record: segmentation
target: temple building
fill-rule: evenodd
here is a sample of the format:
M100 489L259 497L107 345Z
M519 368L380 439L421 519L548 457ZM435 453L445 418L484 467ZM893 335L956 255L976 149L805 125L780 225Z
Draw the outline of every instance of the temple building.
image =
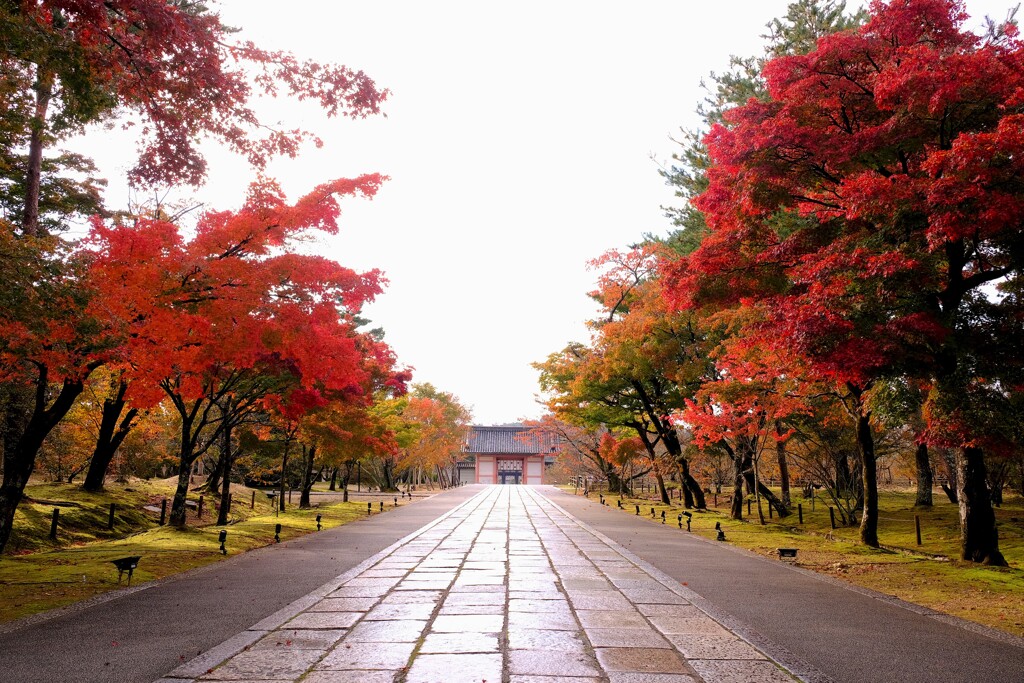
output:
M473 473L472 483L487 484L545 484L545 471L554 460L555 444L549 437L532 433L529 427L518 424L500 426L471 426L463 451L464 461L474 460L475 465L472 471L462 470L466 475Z

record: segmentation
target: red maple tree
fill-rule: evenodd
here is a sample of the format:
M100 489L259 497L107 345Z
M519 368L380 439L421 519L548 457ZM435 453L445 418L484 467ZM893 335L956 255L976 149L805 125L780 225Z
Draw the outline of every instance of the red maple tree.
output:
M394 362L387 348L357 331L356 316L363 305L381 291L383 280L378 271L359 273L325 257L296 253L290 244L311 229L335 232L340 209L337 197L355 194L372 196L383 179L377 174L327 183L290 205L272 183L254 185L245 206L237 212L210 212L200 219L193 238L186 241L177 225L149 218L130 224L108 224L96 219L87 245L92 255L89 282L96 292L88 309L120 341L107 360L121 369L129 386L127 394L136 406L148 406L168 397L181 419L178 490L171 511L171 523L184 524L185 497L193 462L214 443L225 423L223 405L234 396L236 409L249 410L272 395L284 398L292 420L328 401L324 393L364 395L372 374Z
M1024 186L1020 181L1024 150L1024 51L1012 24L980 37L966 30L963 3L953 0L875 0L870 7L871 18L862 28L821 38L811 54L773 59L763 68L769 95L729 111L706 139L713 163L708 172L709 188L696 202L712 230L696 252L666 266L668 298L677 306L737 305L746 297L764 307L784 346L800 354L817 372L864 392L878 378L903 372L934 381L932 421L956 414L979 379L972 370L987 351L974 333L981 308L989 315L1016 316L1017 298L1005 297L1003 310L982 292L985 285L1015 282L1024 266ZM981 434L961 420L956 437L963 558L1002 565L985 479Z

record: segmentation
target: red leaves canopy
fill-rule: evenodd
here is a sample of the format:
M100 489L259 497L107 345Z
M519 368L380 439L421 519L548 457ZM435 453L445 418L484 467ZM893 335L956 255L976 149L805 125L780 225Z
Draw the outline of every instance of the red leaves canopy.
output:
M902 363L930 362L956 327L961 305L972 290L1019 269L1024 219L1024 52L1012 26L1004 36L984 39L962 29L966 17L962 3L954 0L874 0L869 23L858 30L822 37L814 53L773 59L763 69L770 96L727 112L724 124L715 125L705 140L714 163L708 173L710 188L695 201L713 230L695 254L665 265L667 299L677 306L758 304L770 314L765 331L836 379L861 381Z
M273 130L262 125L249 103L255 91L265 95L314 100L329 114L360 117L378 113L389 92L380 90L366 74L343 67L299 60L287 53L262 49L249 42L235 42L217 14L197 3L160 0L21 0L17 9L6 10L15 34L8 42L8 53L20 61L36 65L39 76L57 79L58 122L67 125L86 122L118 109L128 109L141 117L139 162L130 174L141 183L200 183L206 175L206 164L195 143L208 134L220 139L260 169L272 155L295 156L302 141L313 137L304 130Z
M401 377L391 375L395 359L387 347L356 331L355 314L381 290L384 281L378 271L358 273L324 257L288 251L289 243L308 229L336 231L339 195L373 195L382 180L378 174L324 184L293 205L287 204L273 186L255 186L241 211L208 213L199 222L194 239L186 242L177 226L158 220L140 220L132 225L109 225L95 219L87 247L92 251L89 281L96 292L90 313L124 341L111 360L125 367L135 402L145 405L161 399L161 383L171 377L184 398L200 397L210 377L221 369L244 370L263 364L294 374L300 390L292 404L312 407L320 390L360 395L371 390L371 379L405 385Z

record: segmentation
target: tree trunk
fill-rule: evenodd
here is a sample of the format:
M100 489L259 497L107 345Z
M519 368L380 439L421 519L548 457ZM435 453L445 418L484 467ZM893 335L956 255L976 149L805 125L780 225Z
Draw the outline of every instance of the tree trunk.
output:
M126 404L125 397L128 385L123 379L119 384L115 396L104 399L98 436L83 485L83 489L90 492L97 492L103 490L106 473L119 447L134 426L133 422L139 411L135 407L128 411L122 420L121 414Z
M300 501L299 505L300 509L311 509L310 492L316 478L313 473L314 464L317 448L315 444L307 449L303 446L304 455L303 468L303 474L301 484Z
M855 488L853 475L850 468L848 454L845 448L841 448L838 452L836 460L836 478L834 488L839 496L846 496L852 494Z
M738 458L733 458L734 478L733 494L731 504L730 515L732 519L739 520L743 520L744 486L745 482L742 464L742 460Z
M857 440L860 448L863 488L863 512L860 524L860 537L863 544L876 548L880 546L877 533L878 517L878 501L876 459L873 437L870 425L870 412L861 411L857 420Z
M699 484L690 473L688 460L685 456L677 434L674 427L668 425L663 437L666 448L670 456L674 459L681 473L681 483L684 487L684 507L689 508L706 509L706 501L703 490Z
M218 457L213 467L209 469L210 473L206 483L203 488L212 494L216 494L220 493L221 479L227 455L222 446L218 453Z
M680 469L681 477L684 488L684 503L687 508L691 507L702 510L707 507L703 489L690 473L688 460L680 455L675 459Z
M759 514L763 520L763 514L760 509L760 499L764 498L776 511L780 518L788 516L791 512L789 506L785 504L756 476L752 452L755 447L751 442L737 449L736 454L743 454L740 463L740 470L746 491L756 496L758 500Z
M1005 460L1001 460L995 463L990 462L986 464L987 470L987 481L991 497L991 501L994 506L999 507L1003 504L1003 490L1006 485L1009 477L1010 467L1010 463Z
M282 459L281 478L280 482L279 493L278 509L281 513L285 511L285 498L287 482L287 470L290 442L290 438L285 437Z
M782 500L773 493L768 487L764 485L763 481L758 480L756 484L757 486L758 495L766 500L770 506L774 508L779 517L783 518L791 514L791 510L790 506L784 504Z
M680 489L683 501L683 505L685 509L691 509L694 504L694 499L693 494L688 485L687 478L680 467L679 478L680 476Z
M977 448L962 448L956 452L957 492L961 530L961 559L988 565L1009 566L998 547L998 534L987 482L983 452Z
M762 526L766 524L764 513L762 508L760 490L764 487L760 480L759 475L758 461L754 460L751 456L751 465L750 470L753 476L755 495L755 501L759 522Z
M603 473L608 482L608 492L620 494L625 492L625 485L615 466L610 463L604 463L605 468Z
M776 453L780 475L781 499L782 504L788 509L792 504L790 490L790 479L785 441L778 440L776 443ZM781 436L784 432L781 420L776 420L775 427L777 436Z
M933 483L933 476L930 464L929 453L927 444L923 443L919 443L916 449L915 458L917 481L917 493L915 505L929 507L933 505L932 493Z
M665 505L672 505L665 486L664 477L660 473L656 473L656 480L661 502Z
M342 484L343 498L343 502L349 502L349 486L352 474L353 464L351 463L346 463L341 484Z
M47 125L46 120L48 107L52 94L54 83L54 73L39 67L35 84L36 102L31 127L25 183L25 193L22 222L23 234L40 237L45 234L39 223L39 208L43 151Z
M162 385L178 413L181 420L178 471L178 480L169 521L171 525L182 528L186 525L186 502L192 468L196 460L204 454L211 442L217 440L224 425L221 421L209 436L210 441L205 444L200 444L200 437L205 429L210 425L210 411L216 405L211 399L203 398L195 400L189 404L176 393L177 380L165 380Z
M336 467L331 469L331 477L329 487L329 491L337 491L337 479L339 467Z
M942 449L940 453L942 457L942 461L945 465L946 481L940 481L940 486L950 502L955 505L958 504L957 490L959 489L955 455L952 455L950 449Z
M192 466L195 460L193 453L194 443L192 432L193 420L182 414L181 437L178 468L178 479L168 523L179 528L184 528L186 524L186 502Z
M232 424L226 423L222 431L221 466L218 470L222 483L220 494L220 503L216 525L221 526L228 524L228 515L230 511L230 477L234 456L232 449L231 440Z
M739 520L743 520L744 484L744 468L743 459L727 442L723 441L718 444L727 452L733 464L733 492L731 504L730 515L732 519Z
M394 464L392 460L389 458L383 461L382 473L384 478L383 487L384 490L395 490L394 475L393 470Z
M178 478L168 523L178 528L184 528L186 525L186 515L187 509L186 505L187 495L193 461L182 456L179 462Z
M66 481L70 484L73 483L74 479L85 469L85 465L75 469L69 473Z
M84 380L64 382L57 396L48 409L46 405L48 386L48 370L41 366L33 392L11 383L4 387L3 406L4 421L3 428L3 477L0 483L0 554L4 550L12 532L15 512L23 496L24 489L34 468L36 457L46 437L67 413L84 389Z

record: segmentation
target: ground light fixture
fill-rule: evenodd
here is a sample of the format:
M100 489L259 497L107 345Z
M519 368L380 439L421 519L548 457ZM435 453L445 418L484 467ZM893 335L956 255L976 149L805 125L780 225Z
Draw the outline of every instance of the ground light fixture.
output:
M142 556L130 556L113 560L112 562L118 570L118 582L120 583L124 572L128 572L128 585L130 588L133 571L137 566Z

